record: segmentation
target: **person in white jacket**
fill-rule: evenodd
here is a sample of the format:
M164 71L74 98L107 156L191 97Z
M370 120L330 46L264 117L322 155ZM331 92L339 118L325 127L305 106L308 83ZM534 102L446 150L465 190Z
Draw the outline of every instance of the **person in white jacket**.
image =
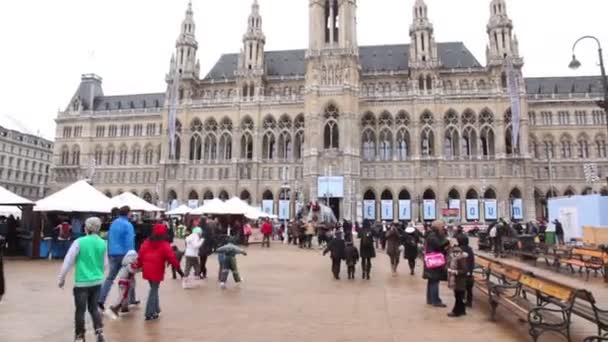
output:
M190 275L192 268L194 268L196 277L199 277L200 273L199 254L199 250L205 240L202 237L202 229L198 227L193 229L193 232L186 239L186 249L185 254L186 260L185 273L186 277Z

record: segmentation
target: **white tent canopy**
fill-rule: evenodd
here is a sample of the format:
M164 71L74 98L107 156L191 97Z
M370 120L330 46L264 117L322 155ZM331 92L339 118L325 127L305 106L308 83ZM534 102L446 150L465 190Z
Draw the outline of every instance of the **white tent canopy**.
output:
M239 198L238 197L234 197L229 200L225 202L226 210L225 214L236 215L245 215L251 211L251 207L245 202Z
M114 207L119 208L125 206L129 206L132 211L155 212L160 212L164 210L153 205L144 200L130 192L126 192L112 198L111 200Z
M186 205L182 205L177 208L168 212L165 213L170 216L183 215L189 214L194 210L192 209Z
M43 212L50 212L54 211L63 212L79 212L106 213L110 213L113 206L112 201L105 195L97 190L86 181L82 180L75 183L37 202L34 211Z
M253 220L257 220L261 218L265 218L274 219L278 217L276 215L268 214L259 209L254 207L250 207L250 210L244 215L248 218Z
M13 206L28 205L32 205L35 203L18 195L14 193L1 186L0 187L0 206Z
M209 201L202 206L196 209L192 210L191 215L220 215L224 214L227 210L225 202L224 202L216 198Z

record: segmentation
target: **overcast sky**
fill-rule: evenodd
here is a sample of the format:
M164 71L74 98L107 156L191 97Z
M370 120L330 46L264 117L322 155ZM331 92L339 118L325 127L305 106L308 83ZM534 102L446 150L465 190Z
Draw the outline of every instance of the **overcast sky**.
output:
M19 121L33 133L39 131L46 137L54 137L54 119L59 108L63 109L76 90L82 73L96 73L104 78L104 93L108 95L165 91L164 80L188 0L0 0L0 86L0 124L9 125L7 118L11 117ZM574 73L567 68L573 41L583 34L595 34L608 47L608 33L605 16L608 11L608 0L508 0L508 10L520 42L520 52L525 58L525 76L595 75L599 73L597 51L594 42L583 43L577 50L584 67ZM239 52L252 0L193 0L199 45L198 53L202 66L203 77L222 53ZM463 41L481 63L485 63L486 27L489 17L489 0L427 0L430 18L435 27L435 35L438 42ZM358 32L360 45L408 43L414 0L358 0ZM264 21L263 28L267 38L267 50L306 48L308 40L308 0L259 0Z

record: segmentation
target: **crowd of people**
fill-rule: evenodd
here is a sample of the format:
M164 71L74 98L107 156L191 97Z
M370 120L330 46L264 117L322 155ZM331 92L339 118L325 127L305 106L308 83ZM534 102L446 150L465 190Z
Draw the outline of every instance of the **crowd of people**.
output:
M237 286L242 282L237 263L237 255L247 255L247 251L238 245L248 245L253 228L250 223L233 220L229 225L217 218L198 218L187 223L167 221L164 217L154 224L150 234L138 246L135 228L130 219L130 208L122 207L110 225L105 240L100 237L102 221L94 216L84 222L84 235L76 240L69 249L59 275L59 286L63 288L68 270L74 267L75 329L76 341L84 341L84 318L86 311L90 313L98 342L104 342L102 316L104 312L116 318L129 311L129 307L140 303L136 296L135 285L136 274L140 272L149 286L145 310L145 321L156 321L161 315L159 289L164 279L167 264L171 266L174 278L205 279L209 276L207 266L210 255L217 254L219 268L218 281L221 288L225 288L230 272ZM442 221L436 221L420 230L412 225L394 224L366 221L361 224L319 222L314 217L309 220L295 220L278 230L266 219L260 226L263 247L270 248L272 238L286 238L288 243L303 249L317 247L330 256L333 278L340 280L341 264L345 262L348 280L355 280L357 266L360 260L361 279L367 280L371 278L372 262L379 249L385 250L390 264L392 275L397 277L401 256L407 261L410 276L416 275L416 261L423 260L422 277L427 280L427 304L439 308L446 308L439 292L441 282L447 281L454 294L455 304L448 316L458 317L466 314L466 307L472 306L472 296L474 257L467 235L460 229L453 234L457 244L452 245L446 228ZM106 308L107 297L116 279L118 287L118 297ZM185 238L183 251L171 231L180 231ZM181 267L181 257L185 257L185 273Z

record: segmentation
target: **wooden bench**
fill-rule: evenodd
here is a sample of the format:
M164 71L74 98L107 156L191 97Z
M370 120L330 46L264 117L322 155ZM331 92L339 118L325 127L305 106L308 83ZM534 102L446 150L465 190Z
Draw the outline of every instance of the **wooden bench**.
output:
M558 267L563 264L568 266L573 273L575 273L574 267L579 267L579 272L581 272L585 269L588 281L590 273L593 270L597 276L598 272L604 272L606 256L604 252L599 250L586 249L582 248L573 248L568 258L562 258L558 259Z
M576 298L576 289L539 277L519 269L482 256L476 256L477 268L475 278L475 285L478 290L488 297L491 309L491 319L495 320L498 307L503 307L517 316L521 321L528 322L530 327L529 332L535 341L546 332L555 332L563 336L571 342L570 332L571 316ZM529 295L534 296L535 300L531 302Z

